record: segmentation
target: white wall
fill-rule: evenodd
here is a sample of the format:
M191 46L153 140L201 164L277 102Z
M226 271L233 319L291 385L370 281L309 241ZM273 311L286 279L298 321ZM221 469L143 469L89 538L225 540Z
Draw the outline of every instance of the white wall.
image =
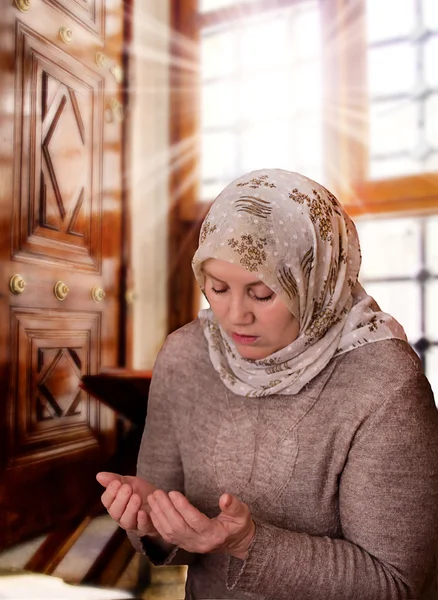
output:
M168 186L169 140L169 86L168 82L169 0L134 0L133 37L130 84L132 88L130 112L132 170L130 174L132 222L132 248L133 276L135 300L132 306L134 322L134 345L133 368L152 368L157 353L165 339L167 304L166 294L167 282L167 214L169 202Z

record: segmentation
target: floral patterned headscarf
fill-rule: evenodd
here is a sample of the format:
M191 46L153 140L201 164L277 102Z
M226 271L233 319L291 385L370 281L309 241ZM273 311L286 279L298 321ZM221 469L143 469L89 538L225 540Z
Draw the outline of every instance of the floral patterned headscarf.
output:
M199 316L208 344L211 361L227 388L240 395L257 396L276 394L296 394L324 368L332 358L364 344L391 338L406 339L403 329L395 319L380 310L375 301L367 295L358 281L361 257L356 228L333 194L317 183L300 174L277 169L254 171L235 180L224 189L214 202L202 225L198 248L193 259L193 268L198 284L204 289L203 262L211 258L221 259L243 267L260 279L280 297L299 322L299 336L294 342L264 359L248 360L240 356L231 338L222 330L210 309L200 311Z

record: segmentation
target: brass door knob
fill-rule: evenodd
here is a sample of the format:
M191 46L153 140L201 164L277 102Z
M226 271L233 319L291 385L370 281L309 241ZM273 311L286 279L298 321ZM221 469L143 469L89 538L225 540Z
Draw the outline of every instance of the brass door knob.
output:
M9 287L12 293L16 295L22 294L25 288L26 284L26 283L22 276L18 274L14 274L11 278L9 282Z
M115 64L114 66L110 68L110 72L111 72L114 78L117 83L121 83L123 80L123 70L120 66L120 65Z
M64 26L61 26L59 30L59 34L61 38L64 43L68 44L72 41L73 35L73 34L72 30Z
M26 12L30 9L31 1L32 0L14 0L14 1L16 8L22 12Z
M91 294L93 301L97 303L103 301L105 297L105 293L103 289L98 286L94 286L92 289Z
M108 66L109 60L107 56L103 53L99 51L98 51L95 56L95 61L97 65L101 68L105 68Z
M119 122L123 121L124 117L124 109L122 104L115 98L111 98L109 104L109 108L107 108L104 115L106 122L110 123L113 122Z
M131 305L137 300L137 293L132 289L130 289L126 291L125 298L126 304L130 306Z
M64 301L68 294L69 293L69 289L67 285L63 282L59 281L55 284L54 289L54 294L56 298L60 301Z

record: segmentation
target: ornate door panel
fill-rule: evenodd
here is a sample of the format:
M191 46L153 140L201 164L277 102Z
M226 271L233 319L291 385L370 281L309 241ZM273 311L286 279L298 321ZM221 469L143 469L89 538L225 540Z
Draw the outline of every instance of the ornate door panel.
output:
M15 0L3 8L0 36L0 270L1 275L0 308L0 363L1 367L0 436L0 548L48 529L75 514L86 499L97 471L115 445L115 416L77 387L83 374L97 373L102 366L116 366L119 354L122 196L122 161L119 78L123 38L122 0Z
M16 91L16 142L15 162L17 206L13 240L13 255L24 260L67 262L81 270L99 272L101 267L100 219L102 211L100 190L103 155L102 143L104 75L85 67L79 60L64 54L60 65L60 50L55 46L50 46L33 31L18 22L17 34L16 75L23 81L22 88ZM19 108L29 108L25 112Z
M71 17L86 28L100 36L103 40L104 36L105 18L105 0L77 0L72 2L71 0L46 0L48 3L64 12L67 15Z

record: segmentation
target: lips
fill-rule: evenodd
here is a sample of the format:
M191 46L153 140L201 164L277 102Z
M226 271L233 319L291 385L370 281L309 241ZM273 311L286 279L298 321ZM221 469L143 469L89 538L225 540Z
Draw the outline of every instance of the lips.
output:
M260 336L251 336L238 334L233 332L231 335L235 343L243 345L250 345L254 343L258 338Z

